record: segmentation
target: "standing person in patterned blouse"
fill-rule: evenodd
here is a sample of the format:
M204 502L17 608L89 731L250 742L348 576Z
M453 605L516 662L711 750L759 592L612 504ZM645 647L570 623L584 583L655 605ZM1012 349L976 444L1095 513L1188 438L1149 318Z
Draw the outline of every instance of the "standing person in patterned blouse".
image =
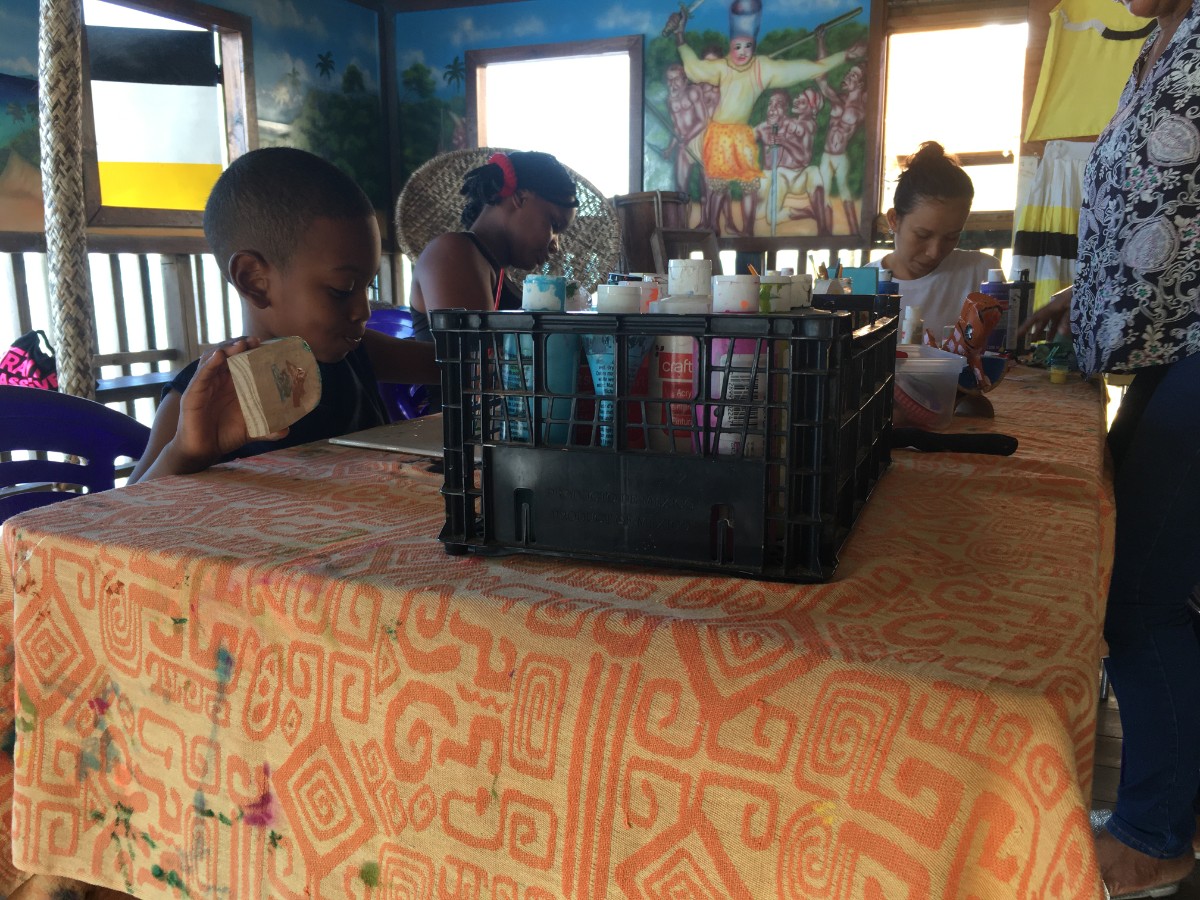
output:
M1109 651L1107 666L1119 703L1124 736L1120 785L1114 815L1097 839L1097 860L1107 889L1113 898L1164 897L1193 870L1200 795L1200 523L1200 133L1200 0L1123 0L1133 14L1158 19L1124 90L1114 117L1097 142L1087 165L1079 227L1079 266L1074 284L1021 326L1035 336L1073 332L1077 357L1085 373L1135 373L1108 438L1114 462L1117 515L1115 552L1105 628Z

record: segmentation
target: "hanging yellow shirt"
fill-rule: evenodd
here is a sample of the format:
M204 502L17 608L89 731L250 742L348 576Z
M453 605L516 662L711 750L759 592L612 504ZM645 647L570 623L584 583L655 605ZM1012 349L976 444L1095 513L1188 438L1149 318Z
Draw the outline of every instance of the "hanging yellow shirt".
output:
M1041 71L1031 108L1024 139L1030 141L1091 136L1099 133L1109 121L1135 61L1155 22L1131 15L1123 5L1112 0L1062 0L1051 13L1051 24Z

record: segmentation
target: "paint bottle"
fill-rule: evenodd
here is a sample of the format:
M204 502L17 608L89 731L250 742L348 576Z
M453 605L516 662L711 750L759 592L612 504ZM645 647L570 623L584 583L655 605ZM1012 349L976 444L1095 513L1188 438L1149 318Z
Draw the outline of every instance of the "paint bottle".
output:
M543 383L543 394L537 403L543 426L540 436L542 442L561 446L567 444L571 406L570 394L574 393L578 366L579 346L577 336L569 334L554 334L545 336ZM535 339L532 333L511 333L505 335L502 348L501 379L504 388L528 393L530 398L506 397L507 418L502 432L508 440L529 442L533 415ZM522 296L522 309L526 311L562 312L566 301L567 279L563 277L529 274L525 279ZM547 397L546 393L568 395L561 397Z
M793 306L793 278L789 275L784 275L777 271L770 270L759 277L759 312L765 314L790 312Z
M1001 309L1001 316L1000 320L990 333L986 345L987 350L1000 351L1006 348L1010 302L1010 291L1002 269L989 269L986 281L982 282L980 286L980 292L994 298L999 302Z
M879 280L877 288L877 293L881 295L898 296L901 294L898 282L894 280L892 270L881 268L879 272Z
M613 424L618 387L623 387L631 393L654 337L650 335L630 335L625 338L626 354L626 385L617 385L616 358L618 344L615 330L611 332L582 335L582 342L597 397L598 445L602 447L612 447L614 442ZM612 285L603 297L598 298L597 314L613 313L636 314L640 312L642 301L641 283ZM632 430L640 437L641 427Z
M652 400L648 417L650 424L650 449L675 453L691 453L694 449L693 434L695 386L694 369L697 353L697 342L694 336L663 334L655 338L651 351L649 393ZM681 297L667 297L653 305L651 312L658 315L709 314L711 301L708 296L689 295ZM658 400L665 401L676 400L688 402L652 402Z
M649 313L649 303L658 301L667 295L668 283L668 276L657 273L632 273L640 274L643 285L643 304L642 313Z
M764 425L763 404L767 372L767 345L765 341L749 338L712 338L711 343L711 365L709 369L708 398L712 402L701 408L713 433L708 449L716 454L743 457L763 456L763 435ZM714 314L754 314L758 312L759 296L759 279L752 275L713 276L712 299Z
M814 292L814 280L811 273L801 273L793 276L793 309L809 308L812 304L812 296Z
M921 316L921 307L916 305L909 305L904 307L898 333L898 344L918 344L922 343L923 322Z
M667 296L674 298L690 295L709 296L711 288L712 261L707 259L692 259L672 259L668 261L668 273Z

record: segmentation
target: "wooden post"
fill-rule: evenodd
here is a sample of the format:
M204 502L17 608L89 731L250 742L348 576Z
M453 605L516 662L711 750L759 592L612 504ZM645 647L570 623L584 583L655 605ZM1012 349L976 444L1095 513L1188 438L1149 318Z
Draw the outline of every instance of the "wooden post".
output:
M192 274L192 257L186 254L162 254L161 259L168 346L178 351L182 366L199 357L201 351L198 333L198 314Z
M91 364L94 350L92 304L88 275L85 195L83 181L82 82L81 40L82 18L80 0L41 0L39 22L39 127L49 282L60 389L65 393L94 399L96 386Z

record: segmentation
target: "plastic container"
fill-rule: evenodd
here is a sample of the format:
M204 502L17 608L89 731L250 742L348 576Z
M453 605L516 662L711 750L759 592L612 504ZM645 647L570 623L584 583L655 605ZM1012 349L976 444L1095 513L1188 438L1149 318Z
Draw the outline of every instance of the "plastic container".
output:
M793 291L793 277L773 271L768 271L759 277L759 312L766 313L785 313L790 311L794 306Z
M431 316L443 384L446 522L440 536L449 553L517 551L621 563L695 569L776 580L821 582L834 574L838 551L889 461L895 354L895 318L879 318L873 328L853 330L849 313L812 311L793 315L655 315L516 313L440 310ZM616 349L614 441L608 448L598 443L599 419L583 420L567 447L545 446L536 421L531 424L532 443L509 440L502 426L507 392L500 387L493 350L510 330L533 334L535 349L557 334L611 335ZM716 341L749 340L760 350L752 366L769 373L769 390L748 401L761 411L763 454L717 452L717 428L705 409L729 403L698 390L691 399L640 400L633 391L633 373L626 363L630 342L667 331L698 343L696 384L708 385L714 372ZM665 450L634 448L629 440L628 408L643 403L690 405L685 422L692 439ZM600 398L581 389L573 398L575 410ZM534 395L544 391L535 351Z
M811 307L812 301L814 280L812 275L808 273L801 273L792 276L793 280L793 308L797 309Z
M980 292L999 300L1002 312L1000 320L989 334L986 346L986 350L997 351L1005 349L1007 345L1008 324L1010 305L1010 292L1002 269L989 269L987 279L980 286Z
M670 259L668 263L668 295L673 297L689 295L708 295L711 289L712 261L707 259Z
M711 289L712 307L715 312L754 314L760 311L759 300L759 277L751 275L718 275L711 278Z
M895 374L895 402L894 423L897 427L912 426L927 430L940 430L950 426L953 417L960 374L966 364L965 358L953 353L924 345L906 344L897 346L897 354L906 354L906 358L897 358Z
M922 343L921 338L923 331L923 323L920 306L910 305L904 307L902 318L899 328L898 341L903 344L917 344Z
M647 312L649 303L658 301L668 295L668 276L657 273L641 273L643 285L643 307L642 312ZM644 299L648 292L649 300Z

